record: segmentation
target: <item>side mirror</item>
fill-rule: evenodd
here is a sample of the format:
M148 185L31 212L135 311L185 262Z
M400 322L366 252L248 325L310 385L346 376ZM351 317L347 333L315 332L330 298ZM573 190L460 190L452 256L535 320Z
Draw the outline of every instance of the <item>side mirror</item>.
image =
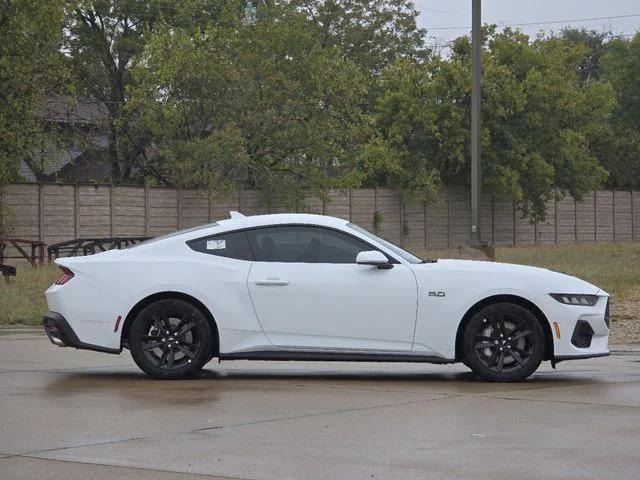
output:
M389 263L388 258L382 253L378 251L363 251L359 252L356 258L356 263L360 265L366 265L375 266L381 269L386 269L393 268L393 265Z

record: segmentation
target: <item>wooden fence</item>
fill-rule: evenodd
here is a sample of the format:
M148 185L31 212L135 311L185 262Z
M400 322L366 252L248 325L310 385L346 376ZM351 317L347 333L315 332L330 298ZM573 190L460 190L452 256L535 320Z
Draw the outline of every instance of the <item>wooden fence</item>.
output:
M242 190L225 202L214 201L208 192L155 187L21 183L2 186L0 192L11 213L2 219L15 237L37 240L50 244L81 237L138 236L151 236L228 217L229 210L237 210L249 215L289 211L284 205L272 204L267 208L259 191ZM640 193L627 191L598 191L589 193L578 203L571 197L560 197L549 202L547 217L544 222L532 223L521 215L512 201L486 196L483 200L481 225L482 239L497 245L523 246L593 242L626 242L640 240ZM470 233L470 195L465 188L444 186L434 204L404 203L396 191L388 188L355 189L348 191L332 191L326 201L309 196L299 210L335 216L350 220L374 231L374 212L380 212L382 221L377 232L392 242L414 249L437 249L457 247L468 241Z

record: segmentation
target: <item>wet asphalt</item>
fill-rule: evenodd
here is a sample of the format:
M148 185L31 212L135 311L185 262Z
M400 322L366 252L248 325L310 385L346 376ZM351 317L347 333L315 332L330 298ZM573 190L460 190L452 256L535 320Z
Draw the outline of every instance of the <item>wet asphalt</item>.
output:
M127 351L118 356L55 347L39 333L6 333L0 336L0 479L228 479L577 479L640 479L640 348L620 348L612 357L561 363L555 371L547 363L525 383L491 384L477 380L463 365L282 362L211 362L197 379L167 382L150 379L138 370Z

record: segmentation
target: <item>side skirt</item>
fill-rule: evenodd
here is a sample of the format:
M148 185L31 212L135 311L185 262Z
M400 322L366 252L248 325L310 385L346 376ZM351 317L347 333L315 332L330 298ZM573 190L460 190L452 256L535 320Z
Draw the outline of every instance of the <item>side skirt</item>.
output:
M433 356L426 356L398 353L400 354L376 353L342 352L287 351L286 351L257 351L222 354L219 355L219 360L253 360L276 361L295 361L352 362L388 362L421 363L443 364L456 363L456 360Z

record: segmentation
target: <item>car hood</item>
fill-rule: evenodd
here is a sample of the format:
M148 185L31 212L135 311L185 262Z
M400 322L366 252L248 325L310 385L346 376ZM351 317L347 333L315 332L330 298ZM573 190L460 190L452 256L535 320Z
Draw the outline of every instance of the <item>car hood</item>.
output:
M432 269L450 272L457 274L463 278L472 278L476 281L482 281L485 285L510 283L511 279L524 281L525 283L530 282L544 289L549 293L575 293L588 294L605 293L596 286L576 277L560 272L538 267L506 263L468 260L440 259L435 263L428 263L416 265L416 273Z

